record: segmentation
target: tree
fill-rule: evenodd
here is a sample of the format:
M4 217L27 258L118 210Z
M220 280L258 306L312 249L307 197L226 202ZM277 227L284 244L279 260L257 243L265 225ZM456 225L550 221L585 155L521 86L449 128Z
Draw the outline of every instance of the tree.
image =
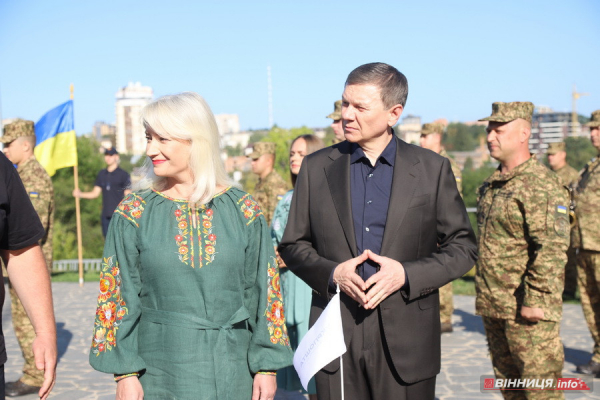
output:
M463 199L466 207L468 208L477 206L477 191L484 181L486 179L494 172L496 168L490 162L477 169L473 170L463 170L462 179ZM473 213L469 213L469 218L473 228L477 233L477 226L476 215Z
M75 258L77 254L75 200L72 194L74 187L73 168L64 168L58 170L52 178L55 195L55 231L53 241L53 255L55 260ZM101 228L100 216L102 204L102 198L90 200L80 200L83 237L83 258L96 258L101 257L104 243ZM103 155L98 151L100 144L92 138L79 136L77 141L78 164L80 189L87 192L93 188L97 174L105 165Z
M591 143L589 137L569 137L565 139L567 158L567 163L577 170L581 170L590 159L599 153Z
M486 137L485 127L478 125L468 125L461 123L450 123L447 128L446 133L442 139L442 143L448 151L473 151L479 144L480 137Z

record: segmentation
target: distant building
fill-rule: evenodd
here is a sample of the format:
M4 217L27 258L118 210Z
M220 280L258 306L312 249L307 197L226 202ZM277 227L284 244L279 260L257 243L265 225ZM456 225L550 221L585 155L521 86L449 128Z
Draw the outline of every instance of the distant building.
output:
M221 140L221 145L224 147L230 147L235 148L239 146L241 148L245 148L248 144L251 134L250 132L239 132L230 134L222 135Z
M114 142L114 138L116 134L116 125L108 124L103 121L97 121L93 127L93 137L99 142L105 142L110 139L111 143Z
M407 143L417 144L418 146L422 124L421 123L421 117L412 115L408 115L403 118L401 123L396 126L396 134Z
M216 114L215 117L219 132L221 136L232 134L240 133L240 127L239 116L236 114Z
M131 81L126 87L120 88L116 94L116 148L121 153L127 153L135 155L141 155L145 154L146 143L144 128L140 120L141 112L142 108L153 100L153 91L151 87L142 86L140 82L132 83Z
M531 137L529 143L530 151L535 154L541 154L545 153L549 143L558 142L562 142L566 137L575 136L581 136L585 133L580 123L572 124L572 112L555 112L550 107L542 106L536 107L532 117L532 122Z
M454 160L462 171L468 158L473 162L473 168L477 169L489 161L490 161L490 157L486 141L482 136L479 141L479 146L475 150L471 151L448 151L449 154Z

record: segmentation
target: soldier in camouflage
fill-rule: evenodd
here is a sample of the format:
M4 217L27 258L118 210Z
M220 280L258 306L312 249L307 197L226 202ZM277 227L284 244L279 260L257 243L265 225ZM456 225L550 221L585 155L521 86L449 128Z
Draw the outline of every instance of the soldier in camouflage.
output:
M274 211L278 202L289 189L288 185L278 173L274 169L276 147L274 143L266 142L258 142L253 145L253 152L247 156L252 159L252 171L260 177L254 191L253 196L261 207L268 224L270 226Z
M33 121L17 120L5 126L3 135L0 140L4 145L4 153L11 162L17 165L17 170L32 203L40 219L45 230L45 235L40 242L49 273L52 267L52 246L54 203L54 192L52 183L48 174L36 159L33 153L36 142ZM6 395L13 396L35 393L40 389L44 380L43 372L36 368L32 346L35 335L33 327L13 287L9 285L10 289L12 318L14 329L25 360L22 377L15 382L6 383Z
M577 259L579 284L583 311L594 342L593 354L590 363L576 367L578 372L600 376L600 225L598 221L600 213L600 109L592 112L592 117L588 125L590 129L591 142L599 154L590 161L582 171L574 192L577 221L573 236L573 247L578 249Z
M325 118L331 118L333 121L330 126L333 129L335 137L332 144L336 144L341 142L345 140L344 132L342 124L342 118L341 114L342 102L341 100L337 100L334 104L334 111Z
M458 165L447 153L441 144L444 131L444 125L440 123L427 123L422 126L420 138L420 143L421 147L431 150L444 157L450 161L452 171L454 175L459 192L462 197L462 176L461 171ZM453 301L452 281L439 289L440 312L441 328L441 333L449 333L453 331L452 324L452 315L454 310Z
M477 219L479 231L478 243L479 257L476 268L476 312L483 320L496 378L513 379L540 378L560 378L564 360L563 347L559 336L566 255L570 233L568 214L569 197L567 189L560 184L559 178L528 152L533 104L529 102L493 103L491 116L481 120L489 121L487 141L490 155L500 162L500 166L483 184L478 191ZM564 399L563 393L558 391L509 391L502 391L505 399Z
M579 176L578 171L569 165L566 160L566 146L564 142L550 143L546 153L550 167L559 177L564 186L570 187L575 184ZM575 299L575 295L577 286L577 273L576 250L571 245L567 252L567 263L565 267L565 286L563 294L563 299L568 300Z

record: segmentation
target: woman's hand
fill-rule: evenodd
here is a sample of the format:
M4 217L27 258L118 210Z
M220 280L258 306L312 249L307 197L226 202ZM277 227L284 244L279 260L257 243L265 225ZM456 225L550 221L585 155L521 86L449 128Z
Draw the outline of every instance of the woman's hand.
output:
M133 376L131 377L125 378L117 382L116 400L143 400L144 396L143 390L140 382L137 376Z
M280 256L279 251L278 253L277 248L275 248L276 258L278 265L279 268L286 268L287 266Z
M277 390L276 375L256 374L254 378L252 396L252 400L273 400L275 396L276 388Z

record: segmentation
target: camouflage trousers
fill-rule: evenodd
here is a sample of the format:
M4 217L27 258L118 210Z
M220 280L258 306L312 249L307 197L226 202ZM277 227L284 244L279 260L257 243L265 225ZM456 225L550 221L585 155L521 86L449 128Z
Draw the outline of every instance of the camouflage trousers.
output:
M560 322L542 321L535 323L526 321L519 317L515 320L507 320L487 317L483 317L483 320L495 375L497 379L541 379L560 378L564 362L564 352L559 333ZM503 390L502 393L505 399L515 400L520 399L564 399L563 391L541 390L522 391L512 390Z
M565 266L565 282L564 293L569 295L574 296L577 288L578 275L577 270L577 258L576 251L573 247L569 247L567 254L567 263Z
M15 334L22 352L25 363L23 369L23 376L19 379L24 383L33 386L42 386L44 378L44 371L36 369L34 356L32 348L32 344L36 336L34 329L16 292L9 281L11 303L12 321Z
M579 283L582 308L586 321L594 342L592 361L600 363L600 268L600 252L589 251L580 249L577 258Z
M440 315L440 319L441 323L452 323L452 315L454 310L453 301L453 292L452 281L439 289Z

